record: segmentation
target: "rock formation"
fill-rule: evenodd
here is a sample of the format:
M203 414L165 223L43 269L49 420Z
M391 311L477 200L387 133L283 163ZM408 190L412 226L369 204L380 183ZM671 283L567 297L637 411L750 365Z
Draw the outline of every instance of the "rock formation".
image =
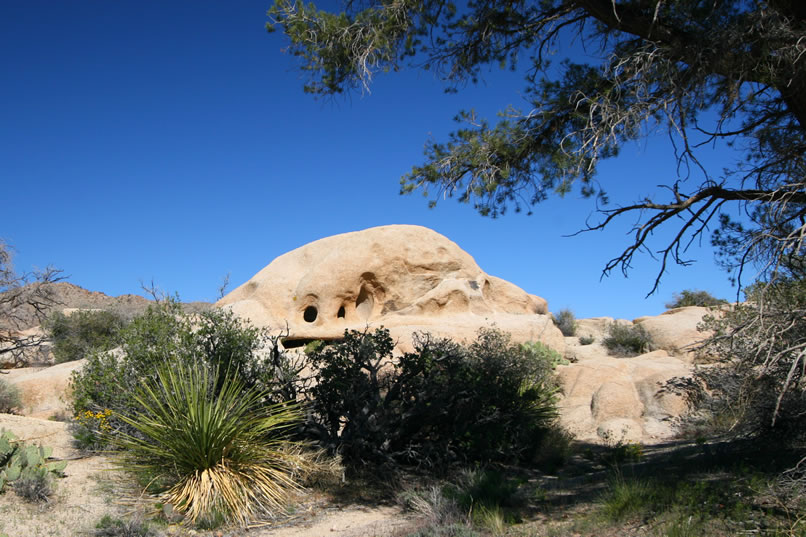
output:
M391 225L328 237L311 243L278 257L248 281L220 300L217 305L227 307L256 324L278 330L288 329L289 335L283 340L286 347L298 346L315 339L337 339L348 329L385 326L397 340L401 350L409 349L411 334L416 331L428 331L435 335L461 340L472 340L479 328L493 325L512 334L513 341L541 341L562 352L564 348L564 338L552 322L544 299L527 293L513 284L485 273L468 254L447 238L427 228L408 225Z
M82 359L55 365L50 367L28 367L9 370L2 378L14 385L20 390L22 405L21 413L26 416L44 418L70 416L70 405L71 399L69 385L72 372L82 368L86 360Z
M664 388L666 383L673 378L690 376L692 369L693 349L709 335L696 329L704 316L719 312L703 307L686 307L669 310L660 315L640 317L633 321L603 317L577 320L577 337L566 337L566 356L575 362L567 366L559 366L558 371L564 390L564 396L560 405L562 421L567 429L580 439L597 443L637 442L652 443L671 438L675 433L675 420L687 411L683 397ZM609 327L612 323L642 326L649 335L656 350L631 358L618 358L609 356L602 342L607 335ZM581 345L578 337L593 337L593 343Z

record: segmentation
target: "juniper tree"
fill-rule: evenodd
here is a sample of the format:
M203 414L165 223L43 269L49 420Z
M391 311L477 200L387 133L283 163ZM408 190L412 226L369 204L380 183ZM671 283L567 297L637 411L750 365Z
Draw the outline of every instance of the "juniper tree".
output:
M774 271L781 259L800 249L806 214L804 175L806 168L806 3L796 0L472 0L460 4L445 0L382 0L348 1L338 14L293 0L276 0L269 12L269 30L281 28L290 40L288 51L299 58L308 77L304 90L317 95L332 95L359 88L368 89L374 74L412 66L434 70L445 80L448 91L458 91L466 82L476 82L490 63L512 68L526 61L525 102L519 107L508 105L494 123L463 110L456 118L462 123L447 140L427 142L424 160L401 179L401 192L422 191L434 203L442 196L470 203L483 215L499 216L509 208L530 210L553 193L563 195L577 186L585 196L607 197L595 179L599 162L617 155L622 145L663 127L673 136L680 172L654 195L606 209L587 229L601 229L623 215L641 213L631 242L605 266L605 273L619 267L626 272L635 254L647 247L658 250L661 275L668 262L689 263L683 253L690 241L707 232L708 225L721 226L717 245L733 244L727 263L757 262ZM700 165L695 146L721 140L745 148L745 159L728 170L709 170ZM575 40L589 53L584 61L567 58L553 67L551 51ZM741 226L726 215L725 209L736 203L746 210L753 224ZM650 235L661 227L675 228L670 241L649 246Z

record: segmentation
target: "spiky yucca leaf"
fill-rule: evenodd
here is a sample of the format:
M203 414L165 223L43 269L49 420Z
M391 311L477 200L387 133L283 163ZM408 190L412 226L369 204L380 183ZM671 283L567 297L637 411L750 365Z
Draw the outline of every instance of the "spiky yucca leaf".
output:
M300 418L299 409L290 405L261 406L262 393L245 390L237 379L227 376L218 394L214 393L216 374L200 364L195 369L185 364L172 364L159 369L155 379L142 385L134 397L144 410L133 415L119 417L141 433L144 437L122 436L114 441L122 450L120 461L121 467L145 474L166 485L164 500L183 512L193 522L213 519L220 514L226 519L241 523L281 507L291 492L297 488L295 477L307 464L297 448L286 440L284 432Z

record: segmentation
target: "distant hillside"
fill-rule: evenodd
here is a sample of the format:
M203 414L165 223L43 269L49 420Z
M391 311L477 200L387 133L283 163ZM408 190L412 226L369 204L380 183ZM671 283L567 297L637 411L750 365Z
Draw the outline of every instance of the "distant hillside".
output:
M50 290L55 305L50 310L77 309L96 309L113 311L128 319L143 313L153 301L140 295L128 294L113 297L97 291L90 291L76 285L66 282L59 282L51 285ZM22 324L17 329L31 328L40 324L33 311L30 307L29 310L21 312ZM185 311L193 313L209 309L212 304L205 302L182 303Z

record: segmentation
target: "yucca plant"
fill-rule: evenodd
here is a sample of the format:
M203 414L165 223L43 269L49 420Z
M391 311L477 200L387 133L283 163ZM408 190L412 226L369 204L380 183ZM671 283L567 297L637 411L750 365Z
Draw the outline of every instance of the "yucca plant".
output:
M159 368L156 378L143 384L133 396L143 410L131 415L119 417L143 436L125 435L112 440L121 450L119 465L141 475L163 490L161 499L183 513L191 522L206 525L220 521L243 523L254 517L267 515L285 504L290 493L299 487L294 479L307 466L298 446L288 441L284 433L301 418L298 408L288 405L263 406L264 395L257 391L244 389L240 381L228 374L216 394L217 373L200 364L194 367L179 362Z

